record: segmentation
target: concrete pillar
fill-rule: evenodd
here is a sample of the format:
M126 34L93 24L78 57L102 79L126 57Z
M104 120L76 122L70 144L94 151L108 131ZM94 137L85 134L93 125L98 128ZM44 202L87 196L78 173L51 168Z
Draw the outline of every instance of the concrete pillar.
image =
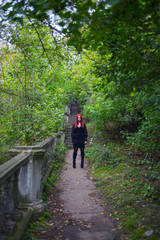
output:
M42 171L44 160L43 162L44 155L46 151L43 149L35 149L30 150L26 150L31 153L29 160L29 162L25 164L25 165L21 167L19 176L18 180L18 184L19 190L21 196L25 202L37 202L42 199L41 185L42 183Z

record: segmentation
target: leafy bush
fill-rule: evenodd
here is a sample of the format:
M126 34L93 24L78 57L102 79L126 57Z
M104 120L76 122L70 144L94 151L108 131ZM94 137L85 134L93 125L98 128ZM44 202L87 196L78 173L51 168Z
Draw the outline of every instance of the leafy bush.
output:
M118 159L117 161L115 149L115 145L110 143L110 144L108 143L107 147L104 143L104 145L102 145L98 143L99 144L95 144L90 147L86 149L86 156L89 161L90 164L93 164L97 166L101 166L105 167L115 165L117 165L119 161Z

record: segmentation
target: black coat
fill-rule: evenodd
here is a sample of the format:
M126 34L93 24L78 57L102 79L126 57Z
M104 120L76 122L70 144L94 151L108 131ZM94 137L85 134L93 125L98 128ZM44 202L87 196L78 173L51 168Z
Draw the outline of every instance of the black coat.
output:
M85 147L84 142L87 141L88 134L87 131L86 125L84 123L84 130L82 127L78 127L77 125L76 129L74 128L75 124L73 124L71 134L72 142L74 145L74 147L84 148Z

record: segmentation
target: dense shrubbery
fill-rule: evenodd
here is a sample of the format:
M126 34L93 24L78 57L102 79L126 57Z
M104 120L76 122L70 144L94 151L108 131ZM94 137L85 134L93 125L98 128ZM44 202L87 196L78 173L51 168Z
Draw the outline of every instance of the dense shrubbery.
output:
M156 108L155 103L151 102L150 101L149 106L145 106L146 98L140 101L140 99L135 97L124 97L119 95L113 98L108 97L105 95L98 93L94 93L88 100L85 105L84 110L86 117L92 119L94 122L96 127L103 132L104 131L110 130L109 123L113 123L117 122L118 126L121 130L121 137L125 137L127 140L127 142L137 149L141 149L143 151L151 151L155 152L159 151L160 147L159 138L160 126L160 122L158 106Z
M84 110L85 118L90 120L94 122L96 129L100 132L105 135L108 131L115 129L119 134L120 139L126 139L127 143L135 148L145 152L151 152L156 155L160 149L159 136L160 128L159 105L160 97L159 92L160 90L158 84L154 93L149 87L144 86L144 90L138 90L134 88L127 93L122 93L116 83L112 81L104 84L105 88L103 88L101 83L102 79L101 77L95 79L93 67L93 62L88 59L88 64L85 64L88 58L83 56L79 61L76 66L76 75L73 70L73 81L77 81L78 87L75 87L75 91L78 97L80 105L84 106ZM82 64L84 64L85 72L81 75ZM83 87L85 83L85 89ZM79 71L77 70L79 67ZM87 79L89 79L87 83Z

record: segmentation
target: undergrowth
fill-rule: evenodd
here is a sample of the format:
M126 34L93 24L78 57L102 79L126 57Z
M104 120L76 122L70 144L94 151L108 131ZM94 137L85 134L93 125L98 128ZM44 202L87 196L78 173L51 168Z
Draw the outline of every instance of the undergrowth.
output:
M119 143L115 141L113 142L108 142L104 143L104 139L100 139L93 131L89 140L89 145L86 151L86 156L89 166L90 172L90 176L94 181L96 185L99 189L106 208L106 212L109 212L109 216L115 220L116 222L117 229L122 232L121 239L138 240L145 239L154 240L158 240L160 235L159 228L160 230L159 212L160 214L159 197L160 164L158 161L150 162L148 158L142 155L134 156L133 150L128 148L123 142ZM92 126L88 125L89 132L92 128Z

